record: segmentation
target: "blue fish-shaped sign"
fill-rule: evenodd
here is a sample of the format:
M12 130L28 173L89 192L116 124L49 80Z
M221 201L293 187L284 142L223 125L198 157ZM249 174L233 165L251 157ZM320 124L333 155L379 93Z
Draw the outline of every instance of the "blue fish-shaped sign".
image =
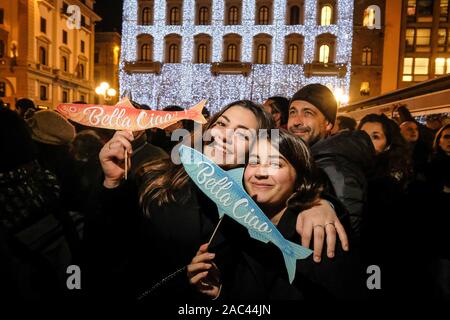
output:
M200 152L186 146L181 146L179 151L181 161L187 173L195 183L218 207L220 218L225 214L247 228L251 237L265 243L271 242L275 245L282 251L290 282L294 280L296 268L296 260L306 258L312 254L312 250L286 240L278 230L247 193L242 184L243 168L224 171L213 162Z

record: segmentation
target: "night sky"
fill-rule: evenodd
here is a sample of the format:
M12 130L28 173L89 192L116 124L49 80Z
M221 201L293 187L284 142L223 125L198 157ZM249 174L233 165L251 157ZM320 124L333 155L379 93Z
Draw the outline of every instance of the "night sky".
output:
M100 31L104 32L115 31L121 33L122 21L122 12L123 0L97 0L94 6L94 10L102 19L102 21L96 24L96 31Z

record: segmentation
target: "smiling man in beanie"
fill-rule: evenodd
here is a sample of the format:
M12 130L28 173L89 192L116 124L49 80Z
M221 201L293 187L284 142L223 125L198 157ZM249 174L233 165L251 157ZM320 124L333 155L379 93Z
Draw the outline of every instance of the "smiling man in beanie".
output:
M344 132L330 137L331 131L336 118L337 108L337 102L331 90L322 84L311 84L302 88L294 94L290 102L289 109L288 130L308 143L317 165L323 171L325 180L328 180L328 187L330 192L335 194L348 211L352 231L350 235L355 242L359 240L362 218L367 195L367 182L365 176L373 160L375 153L370 137L364 131ZM331 223L323 228L332 228Z
M289 107L288 130L292 133L300 137L311 146L318 141L329 135L332 129L336 118L337 108L337 103L333 94L326 86L319 84L310 84L297 91L291 99Z

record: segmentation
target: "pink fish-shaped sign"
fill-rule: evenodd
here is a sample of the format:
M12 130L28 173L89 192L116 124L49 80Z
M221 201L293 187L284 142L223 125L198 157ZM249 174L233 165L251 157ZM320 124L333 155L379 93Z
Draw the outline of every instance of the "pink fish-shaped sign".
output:
M139 131L151 128L158 128L163 129L181 120L190 120L202 124L206 123L206 120L202 114L202 110L207 100L203 100L193 107L182 111L160 111L136 109L127 98L113 106L90 104L61 104L56 107L58 112L67 118L73 121L86 126L118 130Z

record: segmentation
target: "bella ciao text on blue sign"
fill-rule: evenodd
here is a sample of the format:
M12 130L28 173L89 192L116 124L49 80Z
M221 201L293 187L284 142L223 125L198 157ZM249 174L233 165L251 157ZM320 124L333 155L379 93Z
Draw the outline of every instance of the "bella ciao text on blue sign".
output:
M218 207L219 216L227 215L248 229L249 233L251 237L265 243L271 242L275 245L282 251L290 282L294 280L296 268L296 260L307 258L312 252L311 250L296 244L285 239L269 219L246 192L242 184L243 168L224 171L213 162L201 153L196 150L186 146L181 146L179 151L181 161L187 173L195 183Z

